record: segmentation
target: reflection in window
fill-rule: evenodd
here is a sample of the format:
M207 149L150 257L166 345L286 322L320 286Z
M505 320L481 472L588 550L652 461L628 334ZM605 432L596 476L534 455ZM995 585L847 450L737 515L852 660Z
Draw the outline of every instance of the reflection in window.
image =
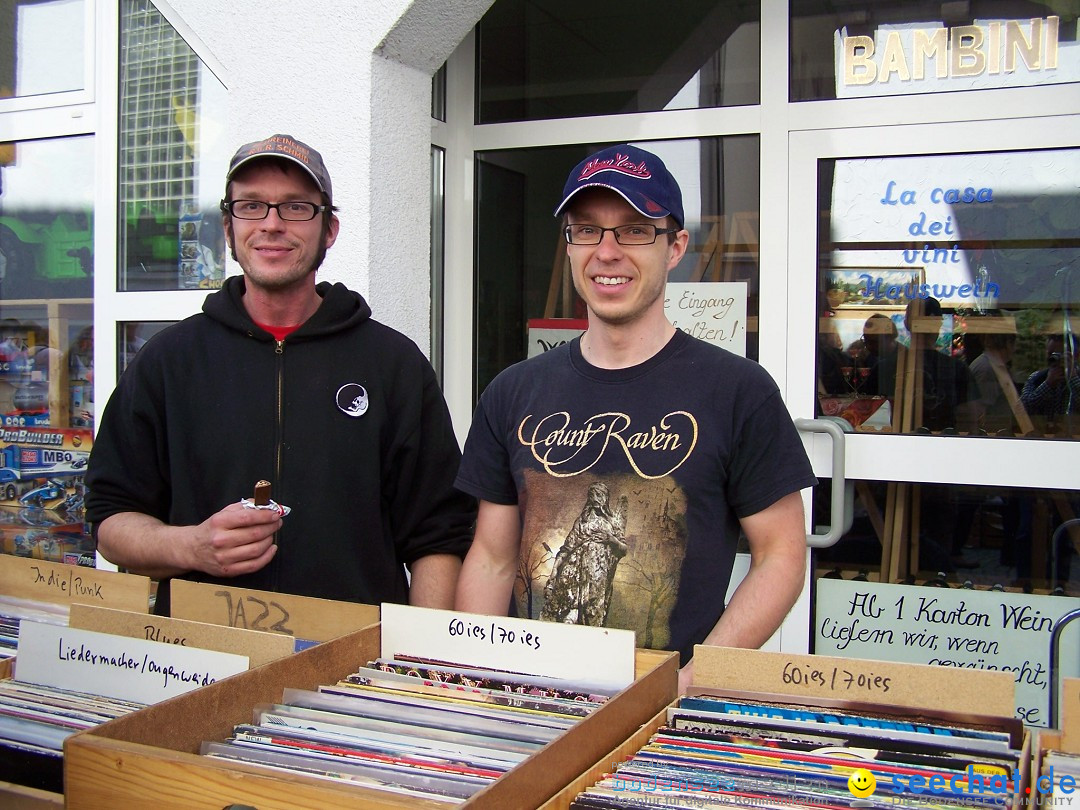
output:
M7 426L93 427L93 415L89 395L92 376L93 197L93 138L85 136L13 142L0 154L0 420Z
M0 424L4 428L0 433L0 552L53 561L94 565L93 543L83 525L83 478L92 442L94 421L93 382L93 138L83 136L13 142L0 148Z
M573 289L560 222L553 217L568 172L585 157L609 144L477 152L476 283L475 301L476 397L501 370L543 348L528 342L530 319L569 319L577 322L586 317L584 305ZM744 285L747 297L746 356L757 359L757 333L759 261L758 238L758 139L755 135L650 142L636 144L658 155L681 185L690 244L682 262L668 275L671 282L735 282Z
M818 405L821 414L842 419L851 429L866 432L1058 437L1080 436L1080 372L1075 335L1080 329L1080 277L1074 277L1080 265L1080 149L985 154L822 161L819 165L819 196L824 216L819 241Z
M149 339L173 323L168 321L148 321L144 322L118 322L118 339L117 343L118 359L117 365L118 375L124 371L135 355Z
M1080 632L1074 624L1060 638L1059 672L1052 674L1050 636L1053 624L1075 609L1080 589L1080 532L1073 517L1080 505L1076 492L876 481L851 481L858 495L852 525L835 547L814 550L815 584L814 653L979 670L1002 670L1015 674L1015 714L1029 725L1048 726L1052 715L1049 684L1080 675ZM821 491L815 493L815 508L823 504ZM900 528L891 543L889 528Z
M1080 495L1074 491L875 481L856 481L853 525L835 546L814 551L818 575L859 576L876 581L1049 593L1080 595L1080 521ZM815 491L813 503L815 524L828 523L829 482L824 480Z
M755 104L759 99L760 2L725 3L714 0L685 0L671 13L648 2L598 2L571 4L541 0L523 4L514 0L497 0L478 24L478 123Z
M90 36L85 25L85 3L79 0L0 0L0 99L48 94L83 89L87 84L85 65L86 43Z
M442 66L436 71L432 78L432 86L431 117L436 120L446 122L447 71L447 64L444 62Z
M225 97L224 87L148 0L124 0L121 7L120 168L121 254L118 284L121 290L209 289L221 286L224 276L225 247L223 227L217 205L222 195L229 148L219 137Z
M89 298L92 294L93 252L93 139L87 136L13 142L0 145L0 299Z
M817 0L793 0L791 7L790 97L792 101L912 94L1080 82L1080 45L1077 41L1077 8L1054 2L1005 2L990 8L978 3L945 3L938 5L902 3L867 3L840 7Z

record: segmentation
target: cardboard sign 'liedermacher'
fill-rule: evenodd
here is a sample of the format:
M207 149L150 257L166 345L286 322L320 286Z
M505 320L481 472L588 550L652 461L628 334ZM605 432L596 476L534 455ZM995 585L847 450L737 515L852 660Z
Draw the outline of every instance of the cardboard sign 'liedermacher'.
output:
M229 627L219 625L130 612L78 604L72 606L68 623L69 627L200 649L231 653L248 657L250 667L256 667L290 654L294 651L294 639L284 635Z
M247 656L191 648L23 620L20 627L19 652L15 665L16 680L149 704L153 704L215 682L219 679L248 670Z
M622 688L633 682L635 669L635 636L633 631L438 610L386 603L382 607L382 657L387 658L407 658L411 656L468 666L565 679L575 682Z

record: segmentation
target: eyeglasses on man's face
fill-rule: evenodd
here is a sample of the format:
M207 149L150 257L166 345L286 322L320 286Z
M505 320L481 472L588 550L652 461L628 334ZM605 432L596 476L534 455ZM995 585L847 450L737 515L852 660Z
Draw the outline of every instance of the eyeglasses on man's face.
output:
M263 201L242 199L229 201L223 200L220 205L222 211L230 214L235 218L247 220L262 220L267 217L271 209L275 209L280 219L287 221L310 221L326 209L326 205L319 205L305 201L289 201L277 203L268 203Z
M658 236L678 232L679 228L660 228L650 224L632 224L609 228L605 228L590 224L573 224L565 226L564 233L567 243L574 245L597 245L601 243L605 232L610 231L614 234L616 242L621 245L648 245L653 244Z

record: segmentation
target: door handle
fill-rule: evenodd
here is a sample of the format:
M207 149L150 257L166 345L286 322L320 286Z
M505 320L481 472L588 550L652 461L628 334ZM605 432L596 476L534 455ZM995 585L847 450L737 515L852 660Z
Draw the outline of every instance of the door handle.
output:
M824 548L834 545L851 527L853 520L854 482L846 480L845 469L845 432L838 422L825 418L812 419L801 418L793 420L799 431L829 434L832 441L832 475L830 524L827 532L823 534L807 534L807 546L814 548Z

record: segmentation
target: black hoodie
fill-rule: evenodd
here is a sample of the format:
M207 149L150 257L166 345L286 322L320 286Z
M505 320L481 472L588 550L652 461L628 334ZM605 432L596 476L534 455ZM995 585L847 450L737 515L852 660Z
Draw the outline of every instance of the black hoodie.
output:
M257 480L272 482L272 499L291 508L277 537L278 551L269 565L255 573L222 581L194 571L184 578L325 598L370 603L408 601L403 565L432 553L466 554L471 538L476 502L453 488L460 455L448 412L430 364L410 339L373 319L364 298L341 284L319 283L322 305L308 321L281 342L254 324L243 307L244 278L236 276L204 301L203 312L161 331L140 350L122 376L102 415L87 471L87 519L95 526L117 512L143 512L172 525L196 525L228 504L250 496ZM167 611L167 588L160 589L158 612Z

